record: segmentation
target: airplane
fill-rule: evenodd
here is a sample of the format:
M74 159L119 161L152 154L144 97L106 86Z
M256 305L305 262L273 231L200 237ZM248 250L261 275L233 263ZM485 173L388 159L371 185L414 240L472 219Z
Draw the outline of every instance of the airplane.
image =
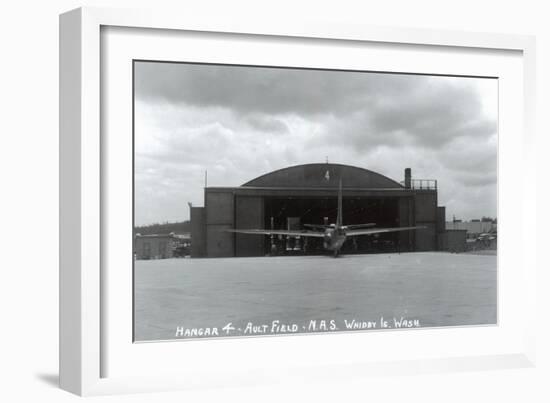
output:
M328 225L308 224L303 225L310 230L275 230L253 229L235 229L223 230L226 232L261 235L282 235L296 237L310 237L323 238L323 247L327 250L332 251L334 257L338 257L341 249L347 238L362 235L371 235L383 233L421 229L427 227L423 226L385 228L373 228L376 224L374 223L343 225L342 208L342 182L340 178L339 184L337 217L336 222Z

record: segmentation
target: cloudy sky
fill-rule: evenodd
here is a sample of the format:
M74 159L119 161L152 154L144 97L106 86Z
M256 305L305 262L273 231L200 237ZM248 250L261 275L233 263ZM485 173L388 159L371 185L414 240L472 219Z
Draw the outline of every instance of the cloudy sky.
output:
M135 225L187 220L189 216L188 202L203 207L204 171L208 171L208 186L238 186L262 174L292 165L329 161L363 167L402 182L404 168L411 167L414 179L438 179L440 205L446 206L448 221L453 215L462 219L496 216L498 83L496 79L391 74L145 62L135 62Z

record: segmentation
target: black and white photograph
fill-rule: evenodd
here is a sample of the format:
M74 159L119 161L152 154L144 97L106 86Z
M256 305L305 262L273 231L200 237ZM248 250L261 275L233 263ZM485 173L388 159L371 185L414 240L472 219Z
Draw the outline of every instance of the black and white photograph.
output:
M135 342L236 337L283 336L362 331L390 331L453 326L489 326L498 324L497 238L498 77L429 75L394 72L336 70L282 66L253 66L143 60L133 61L133 220L133 297Z

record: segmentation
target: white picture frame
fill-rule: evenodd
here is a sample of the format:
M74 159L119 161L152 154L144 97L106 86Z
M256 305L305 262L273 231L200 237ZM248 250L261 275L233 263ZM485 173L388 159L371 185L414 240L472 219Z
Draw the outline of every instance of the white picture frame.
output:
M305 21L300 24L265 19L260 21L198 19L193 16L146 10L117 10L97 8L81 8L61 15L60 20L60 383L62 388L80 395L91 395L234 385L242 386L274 381L304 379L331 379L382 373L393 374L533 366L535 361L534 320L527 319L518 325L511 340L499 350L470 349L447 354L441 350L422 355L398 355L387 360L368 360L361 356L341 361L334 357L319 361L306 354L287 364L266 361L261 374L246 367L247 359L237 370L230 368L209 371L207 365L200 365L200 353L193 357L196 371L159 371L159 375L126 373L123 367L117 371L107 371L105 362L116 346L105 335L106 318L110 315L104 284L105 250L102 228L108 218L101 212L106 183L110 173L106 170L104 145L101 140L102 124L101 93L107 91L101 79L101 28L110 27L190 31L199 36L204 32L253 36L259 38L286 38L367 42L456 49L469 49L478 53L494 51L511 51L520 54L522 71L519 77L524 93L519 111L522 135L516 134L523 151L522 165L518 174L524 189L528 189L534 170L534 128L535 46L534 38L529 36L343 25L312 21ZM505 215L501 231L518 233L522 240L514 254L518 272L523 282L517 285L523 312L535 312L536 266L534 244L528 242L527 234L535 232L535 210L523 207L519 224L507 223ZM289 344L285 338L269 338L269 346L261 340L206 341L195 345L195 350L213 349L222 354L230 348L240 352L244 342L252 354L260 354L267 349L288 348ZM443 338L442 332L421 330L397 335L388 333L344 335L346 342L359 343L369 336L369 341L387 339L417 343L428 337ZM340 337L316 337L314 343L308 342L308 336L294 338L291 342L295 349L311 343L328 351L336 348L344 339ZM452 329L449 337L471 340L470 330ZM164 343L162 355L181 349L178 343ZM487 338L504 335L493 329L485 329ZM145 347L145 355L158 354L152 343ZM525 203L528 193L520 193L513 202Z

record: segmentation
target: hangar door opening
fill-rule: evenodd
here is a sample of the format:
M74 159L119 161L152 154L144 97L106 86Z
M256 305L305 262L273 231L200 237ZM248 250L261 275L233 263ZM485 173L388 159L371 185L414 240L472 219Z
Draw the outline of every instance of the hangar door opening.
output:
M264 228L291 230L304 229L304 224L331 224L336 222L337 214L337 197L265 197L264 202ZM399 227L399 199L395 197L384 197L380 198L366 197L343 197L343 225L375 223L377 227ZM322 238L274 236L266 236L264 240L264 251L266 255L279 255L324 254L329 253L323 249ZM367 235L348 238L341 251L348 254L359 253L394 252L399 250L399 233L388 233L387 234Z

